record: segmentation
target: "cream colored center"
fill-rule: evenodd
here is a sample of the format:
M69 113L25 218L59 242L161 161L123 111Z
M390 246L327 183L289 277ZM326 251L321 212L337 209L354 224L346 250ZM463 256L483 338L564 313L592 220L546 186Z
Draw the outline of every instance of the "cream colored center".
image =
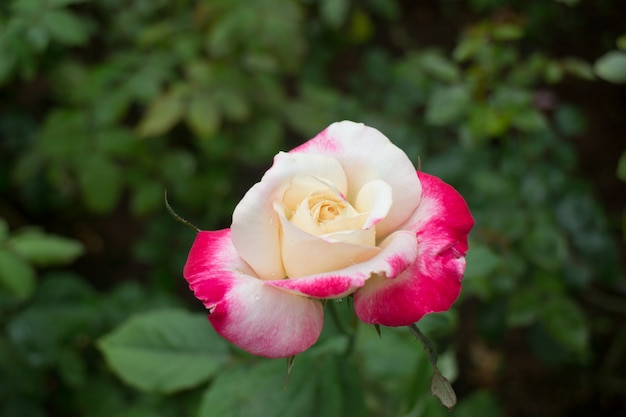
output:
M315 192L308 199L309 210L313 219L318 223L332 220L342 215L345 208L346 208L346 204L338 198L333 195L328 195L328 193L322 192Z
M289 221L302 230L310 234L340 241L350 242L362 245L375 246L375 232L373 228L364 231L363 227L370 213L360 213L345 199L341 193L322 180L310 177L294 179L290 188L286 190L283 200L283 204L286 209L286 214Z

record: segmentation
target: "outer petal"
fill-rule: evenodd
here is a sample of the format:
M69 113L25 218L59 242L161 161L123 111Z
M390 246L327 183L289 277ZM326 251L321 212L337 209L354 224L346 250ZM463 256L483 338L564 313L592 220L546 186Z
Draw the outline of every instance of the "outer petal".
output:
M353 292L364 285L368 279L374 279L378 276L394 278L415 262L417 254L417 242L413 232L405 231L398 231L389 236L379 247L383 249L379 254L367 261L334 271L300 278L275 281L267 281L268 285L288 290L297 294L318 298L341 298Z
M387 216L376 224L377 237L383 237L396 230L415 210L420 200L421 189L419 180L415 174L415 168L404 152L393 144L382 133L375 129L361 124L348 121L333 123L314 138L291 151L291 153L306 153L327 155L337 159L343 167L347 175L349 187L347 197L349 201L356 201L357 193L367 182L378 179L388 183L392 189L393 204Z
M319 155L293 155L285 153L280 153L275 157L273 167L267 171L259 183L255 184L245 195L234 210L232 226L232 241L239 254L253 269L258 277L265 279L281 279L286 275L282 265L278 231L279 223L273 208L273 202L281 200L284 192L290 185L292 179L299 176L312 176L327 180L336 186L340 192L345 193L347 187L345 175L341 166L337 161L331 158Z
M416 231L418 243L418 259L411 267L394 279L376 277L355 293L354 298L355 311L360 319L367 323L391 326L409 325L419 320L427 313L447 310L457 298L461 288L461 282L465 266L465 254L468 248L467 236L474 223L473 219L463 198L449 185L435 177L419 172L419 177L422 184L422 200L418 208L403 228Z
M266 282L255 277L251 268L238 256L232 243L229 228L220 231L199 233L190 251L184 270L184 274L196 296L203 302L210 312L209 319L218 333L231 342L256 355L268 357L288 357L299 353L307 349L318 339L323 323L323 308L319 301L295 295L267 285Z

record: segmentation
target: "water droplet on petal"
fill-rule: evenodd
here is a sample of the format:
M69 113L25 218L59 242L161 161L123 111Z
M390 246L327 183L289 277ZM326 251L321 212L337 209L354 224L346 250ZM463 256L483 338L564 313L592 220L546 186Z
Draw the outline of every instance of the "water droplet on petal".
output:
M257 294L256 293L255 298L258 302L260 300L260 296L261 295Z

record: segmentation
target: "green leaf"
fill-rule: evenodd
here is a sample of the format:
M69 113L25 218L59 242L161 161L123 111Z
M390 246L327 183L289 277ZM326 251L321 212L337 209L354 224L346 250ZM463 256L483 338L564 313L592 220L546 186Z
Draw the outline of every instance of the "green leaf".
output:
M622 51L610 51L597 60L594 65L594 70L597 75L607 81L614 83L626 83L626 52Z
M585 133L587 129L587 121L584 114L579 110L577 108L570 105L561 105L555 110L554 118L559 129L564 135L569 137L581 135Z
M118 382L103 373L96 375L86 379L84 383L75 390L75 401L77 410L77 414L86 417L109 417L113 416L122 417L129 417L126 413L128 409L127 397L128 393ZM160 416L155 412L154 417ZM99 405L94 408L94 404Z
M481 277L489 277L496 269L500 267L501 263L500 257L487 247L482 245L475 247L471 247L466 256L466 265L465 276L466 278Z
M66 163L70 160L79 159L90 153L90 142L91 136L87 130L88 122L87 113L76 109L71 109L58 108L48 113L42 129L39 134L39 138L38 147L44 155L54 159L62 161Z
M447 310L449 311L434 313L430 313L424 316L419 322L419 327L424 333L430 337L434 337L439 335L452 333L457 328L458 319L455 310Z
M459 43L456 47L453 52L453 57L456 61L461 62L466 61L475 56L481 51L489 47L486 42L483 36L477 36L470 33L465 34Z
M131 208L133 213L139 215L144 215L153 212L162 206L162 203L164 191L164 187L161 183L147 179L145 182L139 183L131 197Z
M533 132L542 130L546 130L548 126L547 122L543 114L536 110L529 108L527 108L514 113L511 120L511 124L517 128L525 132Z
M557 343L571 351L582 353L587 348L589 336L589 327L585 316L581 308L575 303L569 299L564 297L554 297L546 303L541 311L541 320L543 325L548 333Z
M565 260L567 253L567 244L562 234L557 229L542 227L531 230L522 242L522 250L526 253L530 260L534 262L541 267L551 271L557 270Z
M564 69L570 73L583 79L590 80L596 79L595 78L592 65L588 62L581 59L575 58L568 58L563 61L563 65Z
M283 138L283 127L275 118L263 118L249 124L246 128L250 142L242 144L239 154L246 159L255 162L271 159L281 147L281 143Z
M58 356L58 364L59 375L66 384L74 389L78 388L84 384L87 377L87 364L85 358L80 355L76 350L66 348L61 350Z
M164 94L159 97L150 104L146 112L137 129L139 136L144 137L149 137L161 135L167 132L176 124L177 124L183 115L184 107L181 93L177 91L172 91Z
M216 94L216 98L222 111L227 118L236 121L243 121L247 119L250 113L250 108L245 96L238 92L231 90L221 90Z
M68 6L74 4L76 4L88 2L92 0L47 0L47 3L51 5L49 6L59 7L57 8Z
M192 177L197 169L197 160L192 153L184 150L179 150L177 151L171 150L168 154L162 157L161 164L162 175L167 179L173 183Z
M205 393L199 408L197 417L221 417L225 416L234 417L257 417L282 414L278 410L287 406L287 390L295 393L294 400L291 404L291 408L299 408L303 416L307 415L306 408L302 406L302 397L307 404L306 396L311 396L312 382L306 391L294 390L299 387L300 378L296 379L294 374L298 374L303 371L301 363L297 363L288 384L283 392L286 368L283 360L265 360L252 367L242 366L231 368L220 374Z
M7 223L4 219L0 218L0 244L5 242L4 241L8 238L9 234L9 228Z
M349 8L349 2L346 0L322 0L320 7L320 13L323 20L326 23L331 27L337 29L345 22Z
M369 14L358 8L352 15L350 21L348 31L348 39L355 44L360 44L365 42L371 38L375 31L375 26ZM392 8L397 6L393 3L384 0L384 4L390 4Z
M513 292L509 301L507 313L507 326L512 327L529 325L535 321L543 305L542 301L536 291L526 290L519 290Z
M204 315L197 315L174 309L164 309L134 316L100 341L99 346L109 365L116 374L127 383L139 389L150 392L168 393L196 386L212 377L229 358L227 344L215 333Z
M48 366L56 367L60 373L68 372L65 376L77 383L83 371L80 364L74 361L84 361L83 348L91 344L93 336L101 332L103 317L99 303L95 303L95 291L87 285L84 279L65 273L57 273L44 276L28 307L13 317L7 327L7 334L22 356L30 365L35 367ZM63 357L68 354L75 359Z
M438 89L430 98L427 104L426 113L426 121L434 125L443 125L458 121L465 112L470 108L471 100L470 95L467 89L464 85L455 85Z
M626 34L622 34L616 41L616 44L617 48L623 51L626 51Z
M98 153L94 153L83 160L80 165L78 174L84 201L90 209L97 213L105 213L111 211L115 206L119 200L121 194L123 177L119 167L109 159Z
M452 414L455 417L473 417L480 416L499 417L503 415L501 408L491 392L487 391L477 391L470 395L464 397Z
M621 180L625 182L626 182L626 151L624 152L623 152L618 162L616 173L617 177Z
M430 390L431 394L439 399L442 405L443 405L450 410L455 406L457 402L457 398L453 388L447 378L445 378L439 371L435 371L433 375Z
M82 306L89 304L96 296L96 292L87 282L84 278L67 271L48 272L38 287L37 292L33 298L33 303L42 306L49 306L54 307L67 306L72 304Z
M578 4L580 0L556 0L556 1L564 4L570 7L572 7Z
M111 156L126 156L130 154L140 146L140 145L130 130L123 128L116 128L99 131L95 136L98 147L101 151Z
M342 369L338 361L326 356L311 359L307 354L296 358L289 381L285 387L286 366L284 360L263 360L253 366L240 366L231 368L219 375L206 392L200 406L198 417L261 417L270 416L293 417L314 417L318 416L331 417L362 415L358 410L363 409L357 404L347 403L347 399L354 401L362 400L362 393L358 399L343 391L350 385L341 378L355 378L355 369Z
M0 283L15 296L23 300L31 296L35 288L35 272L31 265L16 254L2 249L0 249Z
M504 41L510 41L519 39L524 36L524 32L522 27L518 25L514 24L498 24L492 28L492 35L495 40Z
M558 62L552 61L547 61L544 71L544 76L547 82L552 83L557 83L562 79L563 75L563 67Z
M460 76L460 72L456 65L437 51L426 51L420 57L420 64L424 71L432 76L445 82L453 82L458 80Z
M377 387L390 395L401 392L410 384L413 377L418 376L424 383L422 393L428 397L428 386L430 382L431 368L425 354L419 345L415 343L415 338L403 328L391 328L383 327L380 338L373 326L359 330L356 348L358 357L362 359L362 371L371 380L377 382ZM420 395L419 391L414 391L411 395Z
M70 263L82 254L84 249L81 243L75 240L56 235L46 234L34 231L28 231L14 236L9 240L8 244L11 249L35 265L40 266L60 265Z
M477 137L496 137L501 135L506 132L509 127L510 122L508 117L499 109L492 105L476 104L470 109L469 122L468 124L473 135Z
M86 25L76 16L73 14L64 10L49 10L43 15L42 24L46 27L52 38L64 44L71 45L82 45L88 38L88 33Z
M220 113L214 100L211 96L204 94L199 94L193 96L189 107L186 114L186 120L189 126L198 137L203 138L211 137L218 131L220 123Z

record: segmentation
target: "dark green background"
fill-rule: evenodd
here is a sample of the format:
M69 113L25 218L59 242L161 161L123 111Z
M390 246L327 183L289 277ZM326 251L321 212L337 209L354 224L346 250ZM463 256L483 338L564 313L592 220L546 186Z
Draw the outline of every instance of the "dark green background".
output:
M333 306L319 344L298 358L284 391L285 363L253 358L221 341L204 318L203 308L188 292L181 270L195 233L172 219L164 208L164 188L175 211L203 229L228 227L234 205L270 165L274 154L304 142L334 121L349 119L375 126L406 152L416 165L454 185L466 198L476 220L462 296L451 312L425 318L419 325L438 346L441 371L453 381L459 400L454 416L623 416L626 404L626 289L624 277L626 222L626 63L626 4L621 0L443 0L439 1L261 0L6 0L0 7L0 416L382 416L451 415L428 394L431 371L425 354L406 329L383 329L380 341L373 328L355 325L349 298Z

